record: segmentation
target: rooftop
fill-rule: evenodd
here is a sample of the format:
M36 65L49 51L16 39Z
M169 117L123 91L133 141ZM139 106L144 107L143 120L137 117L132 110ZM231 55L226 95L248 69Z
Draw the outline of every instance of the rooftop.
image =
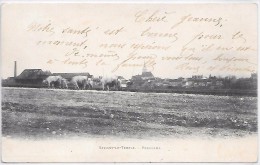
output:
M90 74L86 72L81 72L83 73L54 73L51 75L55 76L59 76L58 75L66 79L70 79L75 76L86 76L91 77L91 75Z
M15 78L18 79L35 79L44 78L51 75L51 72L49 71L43 71L40 69L25 69L20 75Z

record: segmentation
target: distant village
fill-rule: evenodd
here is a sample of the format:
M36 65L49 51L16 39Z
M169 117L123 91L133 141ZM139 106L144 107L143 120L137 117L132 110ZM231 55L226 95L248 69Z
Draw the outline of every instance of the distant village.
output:
M244 94L246 90L246 94L250 93L257 94L257 73L252 73L251 77L245 78L236 78L235 76L219 77L214 76L210 75L207 78L202 75L194 75L190 78L186 78L180 77L176 79L164 79L153 76L152 72L148 71L145 65L144 65L142 70L142 74L138 75L134 75L131 79L127 80L122 76L117 76L121 81L122 90L130 91L153 92L166 92L189 93L200 93L203 91L210 94L215 92L223 94L223 92L227 94L231 92L240 93ZM69 81L74 76L80 75L83 76L88 76L90 79L95 77L89 73L52 73L49 71L44 71L41 69L25 69L20 75L16 76L16 62L15 64L14 73L14 77L10 77L6 79L2 80L2 86L17 87L32 87L37 88L44 87L41 82L49 76L54 75L59 75L68 80ZM93 88L97 90L101 89L101 85L97 82Z

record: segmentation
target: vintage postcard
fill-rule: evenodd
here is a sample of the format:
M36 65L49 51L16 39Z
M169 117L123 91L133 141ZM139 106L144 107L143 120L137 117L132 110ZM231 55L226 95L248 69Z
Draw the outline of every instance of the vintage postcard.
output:
M258 158L257 75L258 61L258 43L257 22L258 5L254 3L201 3L197 4L155 3L6 3L1 5L1 72L2 162L256 162Z

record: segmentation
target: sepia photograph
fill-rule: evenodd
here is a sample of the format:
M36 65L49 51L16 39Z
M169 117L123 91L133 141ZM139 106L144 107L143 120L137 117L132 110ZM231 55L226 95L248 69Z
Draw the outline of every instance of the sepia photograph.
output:
M2 3L1 8L1 98L2 162L258 162L258 95L257 91L258 73L258 3L150 3L146 3Z

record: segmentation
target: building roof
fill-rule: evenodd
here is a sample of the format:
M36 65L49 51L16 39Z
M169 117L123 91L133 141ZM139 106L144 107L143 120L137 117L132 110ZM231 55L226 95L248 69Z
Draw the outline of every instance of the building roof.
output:
M132 76L132 79L141 79L142 76L140 75L136 75Z
M49 71L43 71L40 69L25 69L20 75L15 78L18 79L33 79L46 78L46 77L51 75L51 72Z
M154 77L154 75L150 72L143 72L142 75L142 77Z
M126 79L122 76L118 76L118 79Z
M192 75L192 78L195 79L202 79L203 77L203 75Z
M170 82L182 82L182 79L169 79L171 80L167 80Z
M91 75L89 73L85 72L81 73L55 73L51 74L54 76L58 76L58 75L66 79L70 79L75 76L86 76L91 77Z
M144 64L142 72L145 73L143 72L148 72L148 70L145 63Z

